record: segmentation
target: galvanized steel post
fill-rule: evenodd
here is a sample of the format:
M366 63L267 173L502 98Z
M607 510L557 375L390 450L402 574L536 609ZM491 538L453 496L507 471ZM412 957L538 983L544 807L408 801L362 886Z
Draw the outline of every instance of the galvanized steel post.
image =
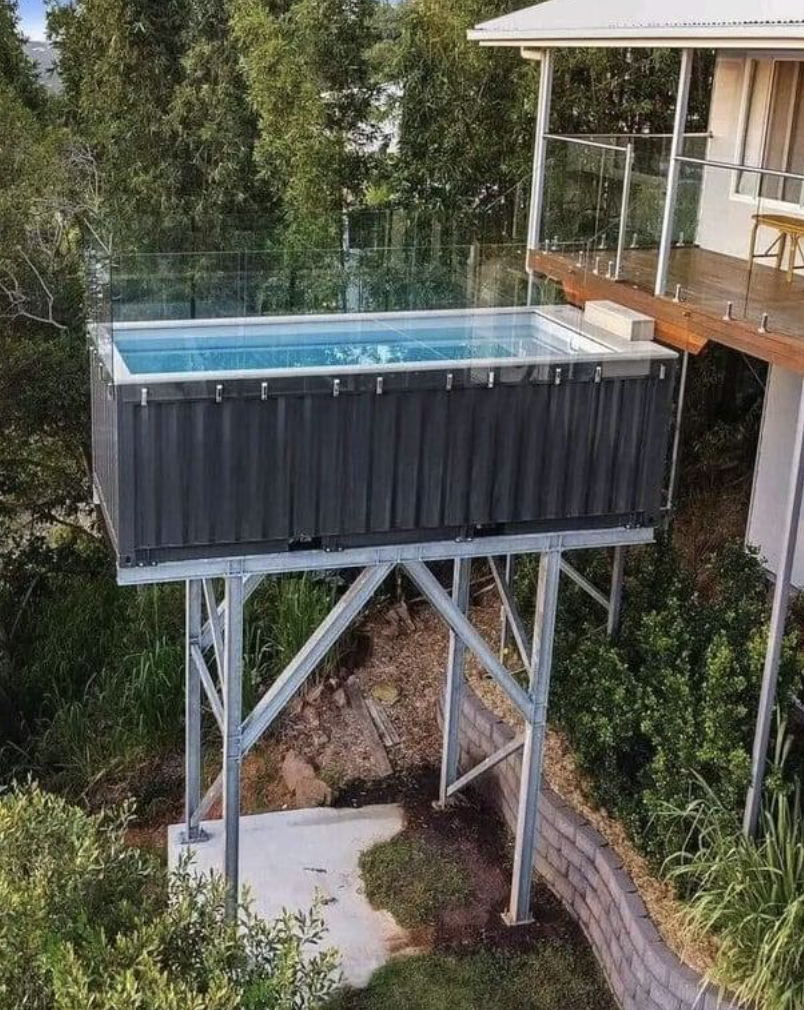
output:
M237 911L239 891L239 836L242 715L243 609L244 596L242 576L230 576L225 579L224 660L223 682L224 702L223 778L224 870L227 888L226 913L229 918L234 918Z
M554 637L561 566L561 553L557 549L542 554L539 571L529 689L531 704L529 717L526 722L520 786L510 904L505 918L509 925L523 924L531 920L530 901L538 824L538 805L543 765L547 707L552 666Z
M546 171L546 155L547 135L549 128L553 76L554 54L550 49L540 52L540 74L532 169L526 257L526 269L529 277L527 302L531 304L532 290L532 273L527 262L528 252L539 247L543 209L544 183Z
M450 628L449 647L445 688L441 776L439 794L439 805L443 807L447 802L449 788L457 779L459 759L459 730L465 682L466 645ZM464 616L468 613L470 597L471 571L472 559L455 559L453 569L452 599Z
M681 60L677 92L669 168L655 283L655 294L659 297L663 296L666 285L675 214L680 164L679 159L683 153L683 143L688 107L691 73L694 50L686 48L681 51Z
M804 483L804 380L802 380L790 470L790 480L782 539L782 550L776 577L759 707L753 748L751 780L744 813L743 828L748 837L755 835L758 822L771 725L775 703L777 682L788 606L790 583L798 539Z
M205 836L195 821L195 815L201 802L202 772L202 749L201 724L202 687L198 671L191 651L200 644L202 624L202 603L201 582L197 580L186 580L185 622L185 823L184 842L200 841Z

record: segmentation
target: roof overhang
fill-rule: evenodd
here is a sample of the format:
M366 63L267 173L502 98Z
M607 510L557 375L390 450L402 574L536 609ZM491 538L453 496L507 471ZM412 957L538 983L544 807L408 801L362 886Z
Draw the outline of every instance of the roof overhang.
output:
M468 32L468 38L486 46L516 47L528 51L558 48L688 48L801 51L804 47L804 8L801 0L677 0L665 10L658 0L610 0L603 6L596 0L546 0L546 1L482 23Z

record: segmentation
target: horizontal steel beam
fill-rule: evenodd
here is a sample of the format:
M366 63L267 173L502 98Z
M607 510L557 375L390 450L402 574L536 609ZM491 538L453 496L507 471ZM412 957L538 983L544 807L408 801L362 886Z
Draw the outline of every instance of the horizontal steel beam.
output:
M613 527L608 528L477 537L471 540L451 540L420 543L353 548L335 551L318 550L302 551L289 551L271 554L165 562L159 564L117 568L117 580L119 585L153 584L199 578L210 578L237 575L243 576L370 567L387 563L398 564L513 554L528 554L554 550L564 551L653 543L654 531L652 527Z
M524 737L519 737L514 739L481 762L454 782L447 790L447 796L451 797L482 775L521 749L524 743Z
M426 565L422 562L409 562L403 565L404 570L453 631L475 655L484 667L524 717L528 717L532 708L532 701L528 694L499 661L485 641L457 606Z

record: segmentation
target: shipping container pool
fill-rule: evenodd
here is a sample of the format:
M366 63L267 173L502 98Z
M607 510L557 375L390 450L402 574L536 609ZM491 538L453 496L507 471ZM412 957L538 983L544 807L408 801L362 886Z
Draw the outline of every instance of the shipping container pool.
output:
M655 524L660 509L676 354L649 341L630 342L582 325L568 306L138 322L95 328L92 377L95 486L122 566L320 547L326 549L545 530Z

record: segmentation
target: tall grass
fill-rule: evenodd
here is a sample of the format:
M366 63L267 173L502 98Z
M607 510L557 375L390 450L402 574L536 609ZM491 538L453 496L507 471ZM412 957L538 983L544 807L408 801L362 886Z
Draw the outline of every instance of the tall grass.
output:
M725 809L713 791L704 784L702 797L682 810L668 810L668 816L682 821L688 827L688 844L666 864L669 874L689 895L689 921L694 930L714 933L719 943L715 969L715 980L732 990L737 998L763 1010L800 1010L804 1005L804 818L800 783L785 786L776 775L776 784L769 790L761 818L760 831L756 840L744 836L732 812Z

